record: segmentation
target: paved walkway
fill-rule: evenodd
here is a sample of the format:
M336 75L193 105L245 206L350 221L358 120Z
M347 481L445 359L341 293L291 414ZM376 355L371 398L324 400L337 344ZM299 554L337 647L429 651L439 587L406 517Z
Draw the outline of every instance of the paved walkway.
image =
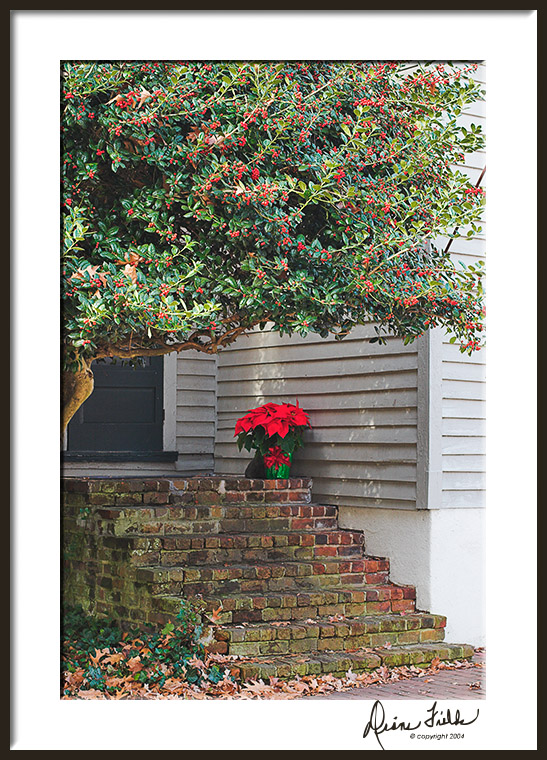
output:
M397 700L408 699L417 700L421 699L452 700L476 700L485 698L485 666L474 668L464 668L452 670L442 670L435 674L422 677L415 677L392 683L353 688L346 691L307 697L303 699L357 700ZM485 664L485 652L477 652L473 658L473 662Z

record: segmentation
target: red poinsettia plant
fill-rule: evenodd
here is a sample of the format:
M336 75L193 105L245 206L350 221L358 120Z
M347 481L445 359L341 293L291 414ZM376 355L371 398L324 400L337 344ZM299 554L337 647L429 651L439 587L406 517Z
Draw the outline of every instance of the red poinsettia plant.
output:
M289 464L294 451L303 445L303 432L307 427L311 427L308 415L300 407L297 400L296 405L286 403L280 404L268 403L249 411L237 421L234 435L238 437L237 443L240 452L244 446L248 451L255 449L263 456L266 467L278 467L283 464Z

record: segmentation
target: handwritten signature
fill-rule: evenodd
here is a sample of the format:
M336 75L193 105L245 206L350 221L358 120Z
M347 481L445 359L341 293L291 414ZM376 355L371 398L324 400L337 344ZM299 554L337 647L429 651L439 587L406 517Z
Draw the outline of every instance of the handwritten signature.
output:
M430 728L440 727L448 725L455 726L468 726L475 722L480 714L478 708L475 716L472 720L464 720L459 709L452 711L448 708L443 710L438 710L436 700L431 707L425 711L428 717L413 724L400 720L395 716L393 720L386 720L386 714L381 701L377 700L373 704L368 722L364 730L363 738L367 737L370 733L374 734L382 750L385 750L379 737L384 733L392 731L415 731L422 726Z

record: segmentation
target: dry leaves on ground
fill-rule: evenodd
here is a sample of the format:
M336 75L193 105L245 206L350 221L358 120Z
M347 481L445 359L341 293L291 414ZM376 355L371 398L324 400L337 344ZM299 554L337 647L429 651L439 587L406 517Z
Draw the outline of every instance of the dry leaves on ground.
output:
M187 662L190 666L201 672L203 677L199 686L169 676L162 684L142 684L132 676L140 672L140 656L135 656L126 661L132 673L126 679L108 674L108 665L113 660L118 663L119 653L109 654L109 650L96 650L94 661L100 666L106 666L105 680L108 691L89 688L85 680L83 667L64 674L64 699L242 699L247 700L278 699L292 699L343 691L356 687L364 687L415 678L424 678L426 683L432 680L429 676L444 670L481 668L485 664L465 661L442 662L436 657L426 669L413 666L402 666L390 668L383 666L372 672L354 673L349 669L343 678L329 674L299 677L286 681L273 677L266 680L253 679L241 684L237 679L237 655L208 654L202 659L195 657ZM207 680L207 672L214 663L223 673L222 679L215 683ZM472 689L479 689L481 685L479 681L467 685Z

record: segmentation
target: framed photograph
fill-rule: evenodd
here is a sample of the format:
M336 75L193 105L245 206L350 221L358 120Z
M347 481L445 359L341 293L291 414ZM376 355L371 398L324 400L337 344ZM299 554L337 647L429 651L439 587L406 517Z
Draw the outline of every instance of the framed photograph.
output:
M504 620L517 576L506 568L507 551L531 557L535 495L526 473L536 453L532 394L519 391L533 374L534 209L535 11L330 11L324 12L12 11L13 80L15 348L14 649L14 749L457 749L534 749L534 733L519 729L521 715L531 726L535 705L531 673L528 704L500 702L507 650L513 645ZM525 290L525 337L516 314L506 318L517 288ZM506 146L519 157L519 193L511 188ZM152 734L121 730L120 711L131 725L162 725ZM517 593L533 617L530 587ZM96 717L102 730L88 731Z

